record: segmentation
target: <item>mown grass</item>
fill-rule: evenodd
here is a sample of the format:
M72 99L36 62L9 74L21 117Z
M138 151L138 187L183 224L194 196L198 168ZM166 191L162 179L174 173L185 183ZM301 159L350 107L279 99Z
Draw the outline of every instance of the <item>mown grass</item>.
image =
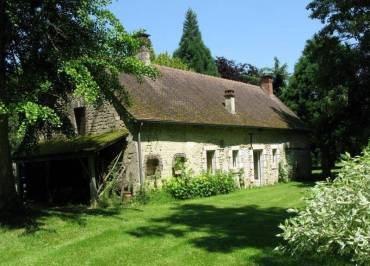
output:
M34 208L26 215L12 219L1 217L0 222L0 265L6 265L297 265L297 261L285 256L280 256L272 251L279 241L275 236L279 232L278 225L288 216L286 208L302 206L301 198L308 184L296 183L288 183L262 188L238 191L227 195L184 201L163 201L117 209L90 209L79 206L46 209ZM298 262L302 265L314 265L307 262Z

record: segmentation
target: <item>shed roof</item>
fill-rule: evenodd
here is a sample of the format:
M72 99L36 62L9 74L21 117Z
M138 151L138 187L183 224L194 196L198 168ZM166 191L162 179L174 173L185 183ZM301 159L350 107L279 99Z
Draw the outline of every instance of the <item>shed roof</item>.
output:
M240 82L209 76L197 73L161 66L157 66L161 76L154 80L145 77L141 83L135 77L125 74L120 75L120 82L128 91L132 99L132 105L128 109L135 119L145 121L168 122L176 123L233 126L285 129L305 129L303 122L298 118L296 114L285 105L274 95L270 96L265 93L260 87ZM235 90L235 96L236 114L232 114L227 111L224 106L224 98L225 90Z
M17 160L29 159L36 160L42 158L50 159L54 156L75 156L82 157L93 152L99 151L117 142L122 139L128 135L127 129L124 129L116 131L107 133L91 135L79 136L72 138L55 138L49 141L43 142L38 143L30 152L24 152L21 154L16 154L13 159Z

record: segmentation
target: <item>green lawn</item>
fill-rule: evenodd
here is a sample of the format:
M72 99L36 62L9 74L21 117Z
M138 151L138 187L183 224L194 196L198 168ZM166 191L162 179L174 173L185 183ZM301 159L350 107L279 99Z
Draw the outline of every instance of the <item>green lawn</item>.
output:
M82 207L56 208L41 210L33 210L28 217L12 221L0 219L0 265L150 265L297 265L289 258L279 256L272 251L279 241L275 236L279 230L276 226L287 217L286 208L301 206L301 197L307 185L300 183L291 183L239 191L231 194L193 200L151 204L121 209L87 209Z

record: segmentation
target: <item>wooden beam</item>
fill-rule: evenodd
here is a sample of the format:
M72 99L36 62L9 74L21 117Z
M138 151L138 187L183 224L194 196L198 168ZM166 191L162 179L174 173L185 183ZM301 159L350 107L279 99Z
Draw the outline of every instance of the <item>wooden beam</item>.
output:
M95 157L93 156L89 156L88 159L88 165L90 180L89 184L90 192L90 201L92 205L95 205L98 199L98 194L96 182L96 172Z

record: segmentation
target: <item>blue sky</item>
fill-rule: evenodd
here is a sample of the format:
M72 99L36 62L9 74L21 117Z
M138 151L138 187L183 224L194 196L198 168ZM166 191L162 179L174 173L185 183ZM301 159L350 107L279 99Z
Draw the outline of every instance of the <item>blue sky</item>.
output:
M204 42L210 49L214 57L221 56L241 62L250 63L259 67L267 67L272 66L274 56L287 63L291 72L301 53L307 40L322 27L321 23L308 17L309 13L305 8L310 0L176 0L113 0L110 10L119 18L128 31L144 29L149 33L156 53L167 51L171 53L177 48L182 34L182 28L186 10L190 7L197 13L200 28Z

